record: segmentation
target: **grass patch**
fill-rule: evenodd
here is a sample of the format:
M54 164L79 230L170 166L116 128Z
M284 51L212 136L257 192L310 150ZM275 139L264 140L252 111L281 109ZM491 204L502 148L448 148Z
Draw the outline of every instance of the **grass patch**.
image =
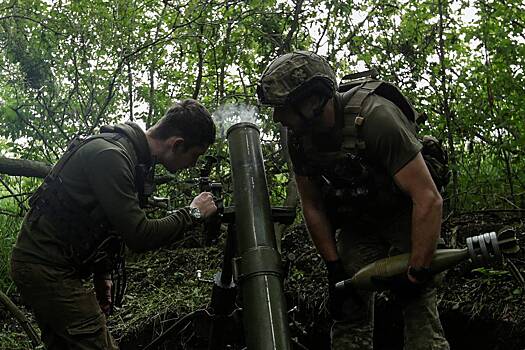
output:
M11 293L14 287L9 274L10 258L12 249L16 241L19 229L23 217L12 216L8 213L15 213L19 210L11 200L4 200L0 202L0 210L3 212L0 215L0 290L7 294Z
M197 279L196 270L202 270L202 278L206 280L212 279L214 273L220 269L223 250L218 247L200 248L191 248L163 249L139 255L129 255L127 264L128 280L128 286L123 307L110 317L108 324L115 338L120 341L134 343L143 331L148 328L155 333L157 328L161 329L165 323L178 318L197 309L204 308L209 301L212 284Z

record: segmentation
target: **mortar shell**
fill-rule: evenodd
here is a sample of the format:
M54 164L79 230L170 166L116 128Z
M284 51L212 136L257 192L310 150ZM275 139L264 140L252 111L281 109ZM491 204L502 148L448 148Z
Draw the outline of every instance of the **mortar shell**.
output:
M403 254L394 256L376 261L364 267L353 276L349 282L354 288L369 290L378 290L377 286L373 283L372 278L374 276L389 277L405 273L407 269L410 254ZM434 275L448 269L469 258L468 250L466 249L440 249L435 252L430 268L431 271Z

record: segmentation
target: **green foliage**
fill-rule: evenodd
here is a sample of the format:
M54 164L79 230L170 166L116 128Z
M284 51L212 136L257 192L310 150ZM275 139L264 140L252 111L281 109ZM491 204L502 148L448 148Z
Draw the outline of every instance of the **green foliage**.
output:
M210 0L168 1L74 1L12 0L0 6L0 135L0 153L4 155L54 163L73 136L95 132L103 124L132 120L149 127L158 120L173 100L191 97L201 100L212 111L226 103L256 104L255 89L259 76L268 63L280 54L295 49L310 49L326 55L337 71L338 76L375 66L383 79L396 83L411 98L417 109L426 113L429 121L422 130L443 139L450 153L454 176L447 199L452 210L461 211L491 207L516 209L525 207L525 88L525 9L522 1L405 0L392 3L376 0L337 1L333 0L295 1L259 0L246 2ZM272 203L281 206L287 198L288 168L282 158L278 126L271 121L271 111L261 107L258 117ZM178 183L160 187L160 194L172 197L172 205L185 205L198 190L191 180L199 176L197 170L180 174ZM221 140L209 150L222 161L212 172L212 180L224 182L227 203L231 203L231 180L226 143ZM2 185L20 193L30 192L35 184L29 181L14 180ZM6 247L13 242L14 220L4 214L2 234L9 236ZM9 212L19 216L24 211L10 208Z
M16 212L16 208L14 207L12 202L4 199L0 200L0 201L0 209L2 213L0 216L0 242L2 242L0 245L0 290L7 294L12 290L12 282L9 276L9 259L12 248L15 244L18 231L21 221L21 217L15 217L5 214L9 211Z
M479 273L482 277L486 279L495 278L502 276L507 276L511 274L508 271L504 270L497 270L489 268L482 267L471 270L474 272Z
M277 0L226 1L222 0L74 1L7 0L0 7L0 155L55 163L73 136L93 133L103 124L132 120L149 127L161 117L172 101L190 97L201 100L212 112L225 103L256 104L255 89L260 74L270 61L282 53L296 49L314 50L326 56L340 76L375 66L381 78L398 84L419 110L426 113L429 121L421 130L443 140L449 151L454 176L446 199L450 210L465 211L488 208L525 209L525 6L522 0L405 0L394 2L379 0L340 1L336 0L291 1ZM22 218L27 209L26 199L40 181L2 176L0 186L0 289L11 292L12 285L7 273L9 256ZM272 122L270 109L260 108L258 117L271 203L280 206L288 200L289 169L282 156L279 127ZM177 180L159 187L159 195L169 197L173 207L185 205L197 194L198 169L178 173ZM231 172L226 142L222 137L208 152L221 161L212 169L211 180L223 182L226 206L232 204ZM138 299L131 304L142 311L131 319L139 324L152 314L148 303ZM488 284L502 274L498 271L478 270ZM202 300L204 291L192 285L192 290L181 290L181 296L195 293L194 300ZM0 345L12 349L20 340L0 337ZM289 283L298 283L304 278L302 270L294 269ZM149 300L164 298L163 290L175 288L162 285ZM166 306L177 305L181 300L166 299ZM522 288L512 292L521 296ZM196 305L184 305L186 311Z

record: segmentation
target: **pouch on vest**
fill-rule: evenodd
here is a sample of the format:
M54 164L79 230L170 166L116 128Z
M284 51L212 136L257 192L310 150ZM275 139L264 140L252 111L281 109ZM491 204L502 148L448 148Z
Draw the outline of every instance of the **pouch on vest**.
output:
M365 121L364 117L360 113L364 99L371 94L376 94L387 99L396 105L403 113L408 120L413 126L413 131L417 130L417 124L424 121L426 118L425 114L420 114L416 112L412 105L396 86L391 83L375 79L379 73L374 69L359 73L351 74L344 76L339 86L339 92L346 92L353 89L348 103L352 112L351 120L345 120L345 124L347 139L343 142L349 152L362 151L366 146L363 139L361 139L359 130ZM450 171L448 165L448 155L441 142L434 137L426 135L421 137L416 134L423 146L421 153L423 157L435 184L439 191L443 192L450 179ZM353 151L353 147L360 148Z

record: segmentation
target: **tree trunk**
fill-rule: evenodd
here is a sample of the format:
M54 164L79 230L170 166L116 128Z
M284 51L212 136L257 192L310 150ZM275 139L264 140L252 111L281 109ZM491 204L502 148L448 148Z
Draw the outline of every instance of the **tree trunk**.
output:
M452 127L453 121L453 114L450 109L449 100L449 93L447 89L447 82L445 56L444 32L445 10L448 14L448 3L444 0L439 0L439 45L438 49L440 65L440 74L442 98L441 111L445 118L447 131L447 137L449 152L450 167L452 171L452 178L450 202L448 203L449 210L452 211L456 209L458 197L458 175L456 165L456 158L457 160L454 144L454 139Z
M0 174L6 174L12 176L22 176L29 177L44 178L48 174L52 167L52 166L43 162L38 161L0 157Z
M284 206L296 208L299 202L299 197L296 183L294 173L293 173L291 160L288 152L287 141L287 135L286 128L281 126L280 129L280 133L281 155L286 162L288 166L289 177L289 181L286 187L286 197L283 204ZM275 227L275 231L277 243L278 250L281 251L281 245L282 235L284 231L288 226L284 224L277 224Z

